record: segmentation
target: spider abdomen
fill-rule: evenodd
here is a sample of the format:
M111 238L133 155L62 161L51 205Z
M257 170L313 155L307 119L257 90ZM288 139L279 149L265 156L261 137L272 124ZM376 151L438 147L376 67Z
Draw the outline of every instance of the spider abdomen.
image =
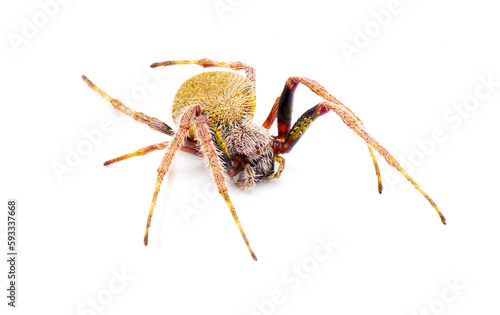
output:
M208 119L210 123L213 127L228 127L238 125L245 121L253 117L255 106L255 91L254 84L246 77L237 73L229 71L210 71L195 75L184 82L178 90L175 96L172 106L172 116L177 126L181 115L187 107L195 105L200 105L203 113Z

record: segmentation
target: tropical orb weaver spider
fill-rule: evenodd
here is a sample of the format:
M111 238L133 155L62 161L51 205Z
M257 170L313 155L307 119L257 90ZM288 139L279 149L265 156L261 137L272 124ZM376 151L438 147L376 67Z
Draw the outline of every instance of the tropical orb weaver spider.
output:
M276 100L267 118L261 127L252 121L255 107L255 72L253 68L240 62L223 62L207 59L193 60L167 61L152 64L151 67L187 64L199 65L205 68L210 67L229 68L234 71L219 70L197 74L185 81L178 90L172 105L172 114L177 131L158 119L130 109L120 101L109 96L83 75L82 79L92 88L108 100L115 109L125 114L157 131L172 136L172 140L154 144L105 162L105 166L131 157L144 155L153 151L167 148L157 172L158 175L146 226L144 245L148 244L148 234L152 216L162 180L168 170L175 153L179 150L203 157L207 160L220 195L224 198L242 237L253 259L257 259L244 232L229 196L226 181L230 176L238 186L245 189L266 178L278 178L284 168L284 160L281 155L290 152L302 135L316 118L330 111L336 113L344 123L366 142L376 170L379 193L383 192L379 169L373 150L377 151L390 165L398 170L431 204L440 216L442 223L446 225L446 220L434 202L405 171L391 154L366 132L362 121L348 108L328 92L316 81L302 77L290 77L286 82L282 93ZM292 126L291 121L294 92L298 84L302 84L325 100L306 111ZM268 131L277 118L278 136L269 135ZM233 72L243 70L245 75ZM279 166L275 170L275 161Z

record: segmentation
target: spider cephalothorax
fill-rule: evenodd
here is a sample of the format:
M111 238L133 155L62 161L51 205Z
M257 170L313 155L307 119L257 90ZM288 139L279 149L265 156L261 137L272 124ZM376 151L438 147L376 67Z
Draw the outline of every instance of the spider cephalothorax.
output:
M232 162L232 168L229 173L238 186L246 189L252 187L257 182L264 178L278 175L274 171L274 163L273 144L272 139L265 128L254 124L249 121L232 129L224 139L228 149L229 157Z
M172 105L172 116L177 127L177 132L158 119L130 109L120 101L109 96L84 76L81 76L89 86L108 100L114 108L157 131L172 136L172 140L148 146L133 152L105 162L108 165L135 156L143 155L156 150L167 148L158 170L156 185L147 221L144 245L148 244L148 234L152 216L161 183L175 154L179 150L205 158L211 171L219 192L227 204L251 255L256 261L256 257L250 246L228 194L227 177L232 178L238 187L248 189L264 178L278 178L284 168L284 160L281 155L290 152L311 123L318 117L330 111L336 113L346 125L361 137L367 144L377 175L379 192L382 192L382 184L374 150L378 152L388 163L399 171L431 204L440 216L442 223L446 223L445 218L432 200L406 172L387 150L365 131L362 121L349 109L329 93L316 81L302 77L290 77L286 82L282 93L276 100L267 118L261 127L252 121L255 108L255 77L253 68L240 62L221 62L208 59L193 60L169 61L151 64L151 67L184 64L194 64L206 67L229 68L234 71L221 70L200 73L186 80L178 90ZM302 84L325 100L306 111L292 126L291 119L294 92L298 84ZM278 135L272 137L268 131L277 118ZM245 71L245 76L234 72L239 70Z

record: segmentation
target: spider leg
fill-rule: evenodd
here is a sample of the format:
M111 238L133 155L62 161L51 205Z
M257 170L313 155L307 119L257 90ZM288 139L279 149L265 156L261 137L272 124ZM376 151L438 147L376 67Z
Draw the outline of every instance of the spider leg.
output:
M383 189L380 172L379 167L377 162L376 157L372 148L368 145L368 147L370 154L371 155L375 170L378 182L378 188L379 194L381 194Z
M278 117L278 134L277 139L279 143L283 142L290 131L291 125L294 92L299 83L301 83L305 85L318 95L323 98L334 103L337 102L341 104L337 99L327 92L325 88L315 81L307 78L299 77L290 77L286 82L282 93L276 100L268 116L263 124L264 128L269 129ZM380 172L376 158L372 148L368 144L368 149L372 158L378 182L378 190L381 194L383 189ZM311 112L306 116L301 119L306 120L310 119ZM296 143L292 143L292 147Z
M246 75L251 81L255 83L255 70L250 66L241 62L225 62L217 61L210 59L203 58L198 60L177 60L160 62L152 63L151 67L163 66L176 65L181 65L192 64L199 65L205 68L210 67L214 67L229 68L236 71L240 70L244 70Z
M287 80L284 91L285 99L290 98L289 93L294 90L299 83L306 85L312 91L327 101L322 102L310 109L300 117L293 127L290 129L288 115L291 115L291 104L289 112L281 106L274 106L264 124L264 127L272 125L272 123L278 116L278 127L279 133L275 150L277 154L289 152L314 119L330 111L335 112L342 120L345 124L366 142L369 148L377 151L386 161L390 165L398 170L428 201L437 212L443 224L446 224L446 219L432 199L428 196L405 170L401 166L393 156L370 135L366 131L362 122L353 112L324 89L320 84L313 80L300 77L292 77ZM275 105L281 103L280 99L276 99ZM280 115L285 117L280 120Z
M201 149L201 153L206 157L213 174L214 180L218 188L218 190L228 206L248 249L254 260L258 260L257 259L250 246L228 194L228 189L225 180L225 169L221 160L225 159L226 150L220 137L216 131L213 137L210 131L210 126L207 118L201 115L201 106L191 106L186 109L182 115L179 125L179 129L174 135L172 140L167 143L167 151L164 156L159 167L155 189L147 221L144 239L144 244L148 245L148 236L153 212L163 177L168 171L170 165L176 152L181 149L190 129L191 125L194 125L196 136ZM152 146L144 148L147 151Z
M155 144L145 147L139 149L134 152L120 156L104 162L105 166L118 162L122 161L129 158L136 156L142 156L154 151L163 149L168 146L168 141L167 141Z
M156 202L162 180L168 169L176 152L180 149L188 133L190 127L194 118L201 113L201 108L198 106L193 106L186 109L182 116L179 124L179 128L169 143L168 143L166 152L163 157L157 172L158 172L156 184L150 209L148 216L147 221L144 239L144 244L148 245L148 238L149 228L151 225L151 221L153 212Z
M141 112L137 112L132 110L123 104L120 100L112 98L98 87L92 82L84 75L82 75L82 78L89 86L91 88L97 92L107 100L108 100L115 109L131 117L135 120L142 123L146 124L152 129L163 133L171 136L174 135L174 130L165 123L154 117L147 116Z
M160 143L151 145L137 150L134 152L120 156L116 158L104 162L105 166L118 162L119 162L132 157L145 155L149 153L154 151L163 149L168 146L169 141L165 141ZM181 151L202 157L201 153L198 149L195 142L191 143L186 141L180 148Z
M207 159L213 175L214 180L220 194L224 199L238 228L243 239L253 259L257 260L256 256L253 251L244 232L237 214L228 194L228 188L226 182L226 173L223 165L221 147L217 140L217 135L215 141L210 130L211 130L208 119L204 116L200 115L195 119L194 123L196 136L201 147L202 152ZM222 147L222 151L226 148Z

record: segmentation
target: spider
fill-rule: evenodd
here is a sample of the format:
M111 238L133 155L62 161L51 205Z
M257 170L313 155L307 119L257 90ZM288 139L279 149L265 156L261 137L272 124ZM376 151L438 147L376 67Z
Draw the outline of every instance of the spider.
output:
M231 69L204 72L194 75L181 85L174 98L172 108L172 117L177 127L176 131L160 120L132 110L126 106L119 100L109 96L83 75L83 80L94 90L110 102L114 108L153 129L172 137L171 141L166 141L141 148L134 152L106 161L103 165L109 165L132 157L144 155L157 150L167 149L158 168L155 189L148 216L143 244L148 245L148 235L154 209L162 180L167 172L176 152L180 150L206 159L219 193L225 201L244 241L253 259L257 259L244 232L228 193L227 179L231 177L238 187L247 189L266 178L278 178L284 169L285 161L281 155L290 152L313 121L318 117L331 111L338 115L345 124L366 142L374 165L378 183L378 191L382 193L382 183L374 149L382 156L388 164L397 169L429 202L439 215L443 224L447 224L445 218L434 202L407 173L390 153L366 132L363 122L348 108L339 101L317 82L308 78L295 76L288 78L281 94L275 101L267 118L261 126L252 121L256 104L255 91L255 72L253 68L241 62L224 62L207 59L198 60L181 60L153 63L151 67L194 64L207 68L213 67ZM292 126L291 121L294 92L300 83L325 100L307 110ZM277 118L278 136L269 135L269 130ZM237 71L245 71L243 75Z

